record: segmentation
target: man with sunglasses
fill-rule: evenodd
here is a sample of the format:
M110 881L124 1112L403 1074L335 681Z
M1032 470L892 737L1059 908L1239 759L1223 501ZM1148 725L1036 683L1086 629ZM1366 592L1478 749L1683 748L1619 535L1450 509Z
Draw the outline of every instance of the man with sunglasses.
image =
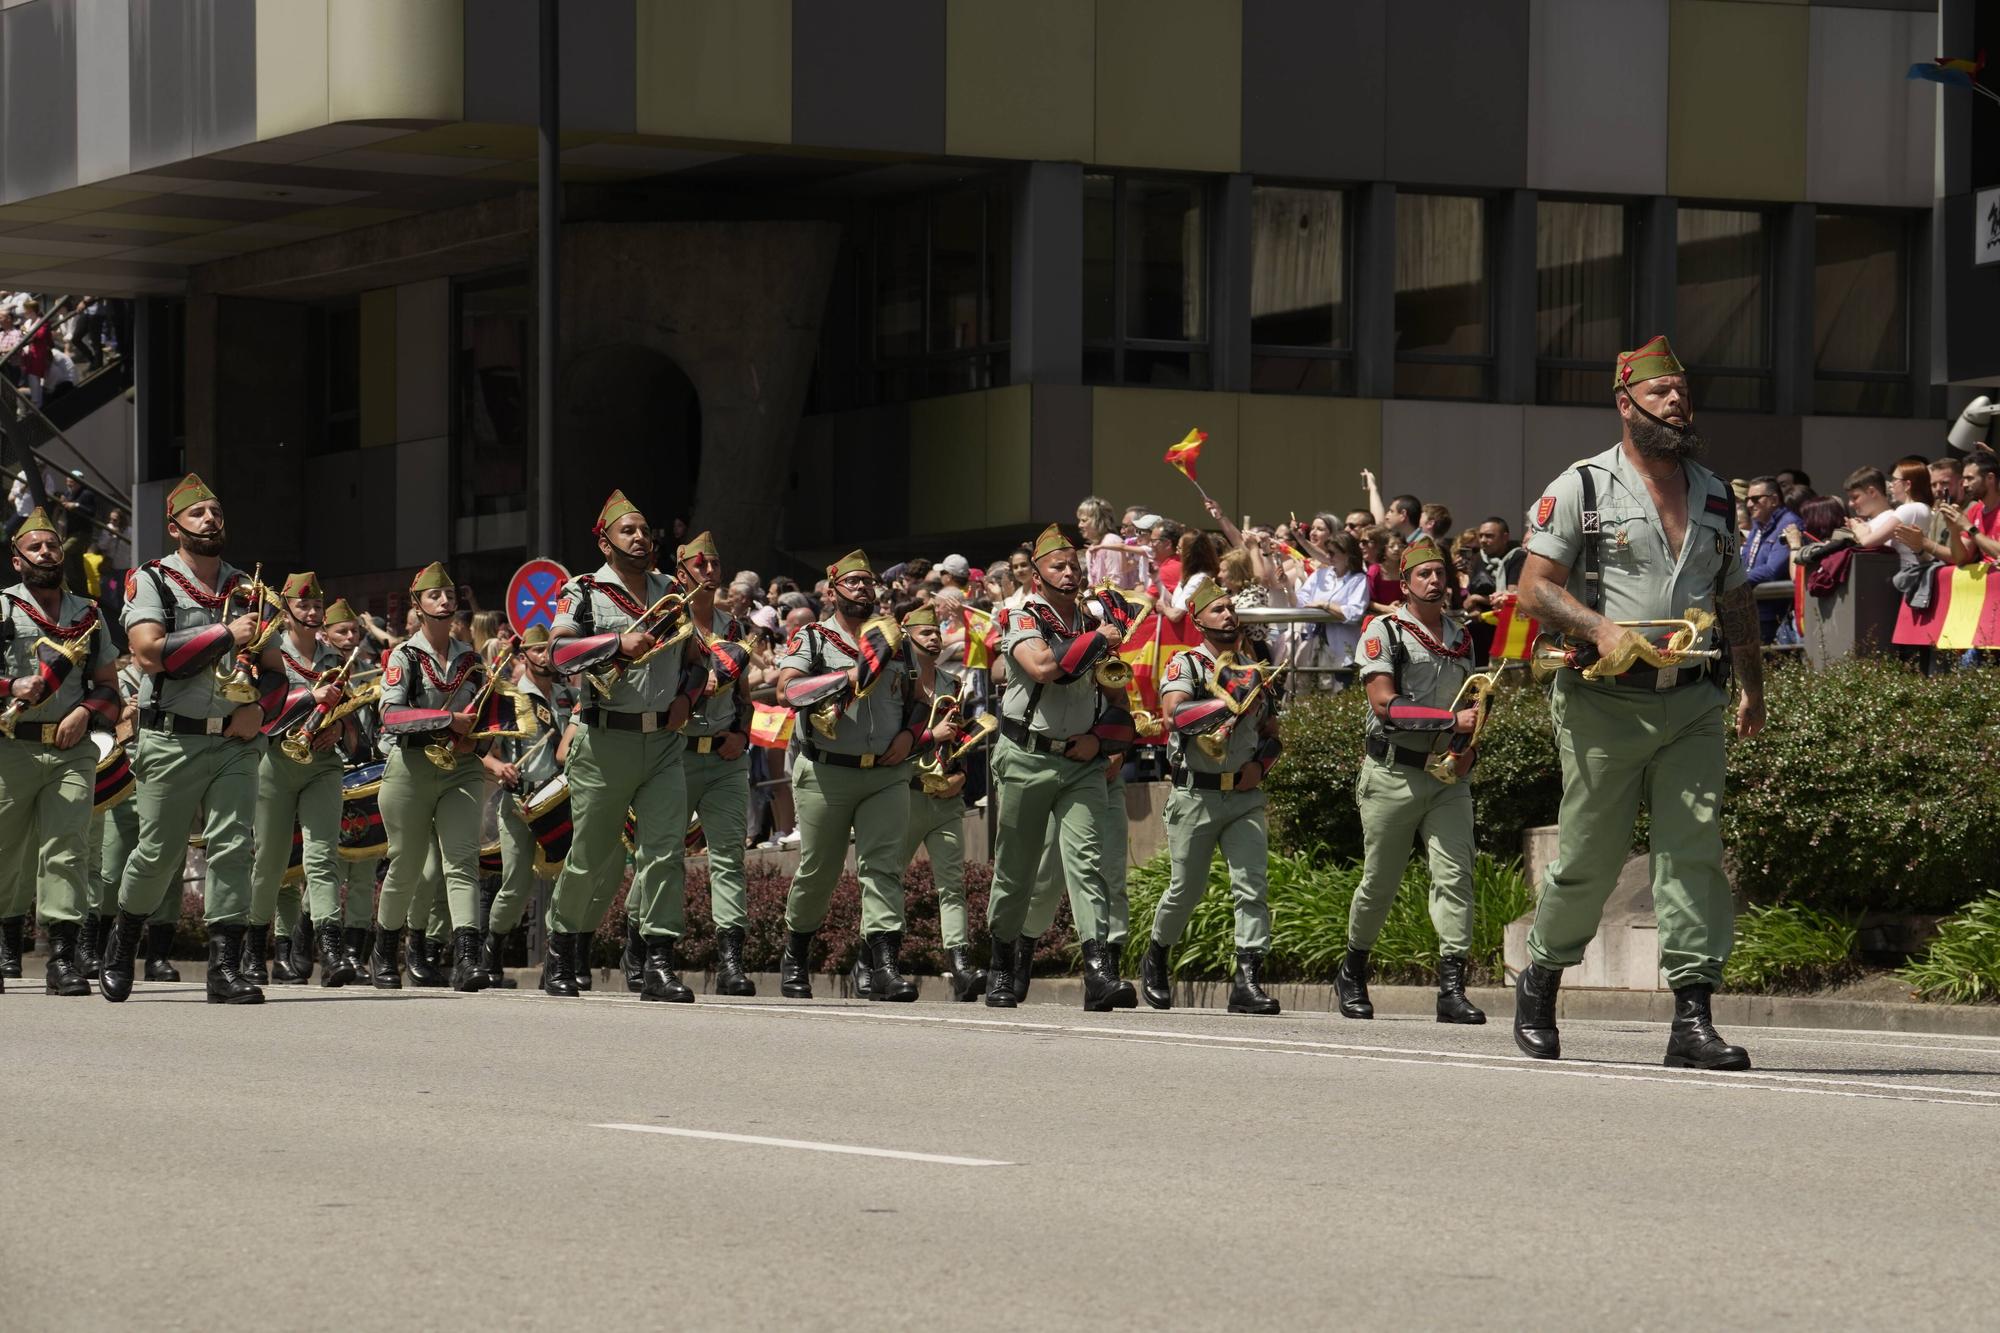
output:
M1803 532L1800 517L1784 504L1777 478L1770 476L1759 476L1749 481L1745 498L1750 524L1742 555L1747 580L1753 586L1762 582L1790 580L1790 551L1785 537L1787 529ZM1788 610L1791 604L1788 598L1783 600L1764 599L1757 602L1761 641L1769 644L1775 640L1781 613Z

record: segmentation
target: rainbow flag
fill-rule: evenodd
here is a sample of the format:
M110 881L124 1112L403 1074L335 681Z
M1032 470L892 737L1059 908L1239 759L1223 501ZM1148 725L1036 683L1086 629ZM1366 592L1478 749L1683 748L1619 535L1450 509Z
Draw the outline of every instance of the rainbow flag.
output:
M1199 429L1192 429L1183 440L1169 447L1163 460L1193 482L1197 480L1195 466L1207 434Z
M758 702L753 704L753 715L750 730L751 744L781 750L786 748L792 735L795 715L792 709Z
M1133 668L1133 678L1127 689L1133 711L1145 711L1157 717L1159 712L1159 678L1173 655L1200 642L1200 632L1190 614L1173 620L1155 609L1137 620L1119 648L1120 655Z
M1516 594L1508 593L1499 598L1495 615L1495 632L1491 648L1491 657L1495 660L1526 661L1531 656L1533 644L1539 632L1538 621L1518 612Z
M1928 647L1957 651L1971 648L2000 649L2000 577L1994 576L1994 568L1981 562L1938 572L1932 608L1922 612L1913 611L1906 603L1901 606L1892 640L1898 645Z

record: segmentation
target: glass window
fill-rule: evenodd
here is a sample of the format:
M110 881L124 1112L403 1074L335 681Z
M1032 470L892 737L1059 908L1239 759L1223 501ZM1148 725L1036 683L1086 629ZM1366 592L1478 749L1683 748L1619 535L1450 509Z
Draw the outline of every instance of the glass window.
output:
M897 200L876 209L871 216L872 243L869 251L873 356L862 402L896 401L1006 384L1011 300L1011 199L1004 184L980 184L932 195Z
M470 517L525 510L526 466L533 423L525 412L530 400L527 381L532 356L530 324L533 297L524 273L514 273L498 280L460 286L457 392L457 517Z
M1839 414L1906 415L1911 409L1908 336L1909 221L1900 215L1820 213L1815 226L1814 348L1815 352L1814 412Z
M1398 193L1396 204L1395 311L1396 335L1395 394L1418 397L1489 397L1491 368L1489 260L1484 200L1474 197Z
M1677 211L1676 352L1689 370L1696 410L1715 408L1770 410L1772 356L1768 315L1770 251L1766 220L1761 212L1681 206Z
M1609 372L1618 354L1630 347L1631 280L1624 206L1620 205L1542 199L1537 206L1537 402L1600 405L1608 398Z
M360 329L358 304L348 301L327 309L323 315L326 422L326 452L339 452L359 447L360 361Z
M1257 185L1252 191L1251 280L1252 389L1281 392L1328 393L1350 390L1351 326L1347 295L1347 255L1344 226L1344 196L1340 191Z
M919 355L925 350L924 331L926 276L927 217L923 200L886 207L878 217L875 229L875 347L877 358L885 360Z
M1171 387L1205 387L1209 381L1206 312L1207 278L1205 218L1201 186L1192 182L1094 174L1085 177L1083 283L1084 378L1086 382L1147 384Z

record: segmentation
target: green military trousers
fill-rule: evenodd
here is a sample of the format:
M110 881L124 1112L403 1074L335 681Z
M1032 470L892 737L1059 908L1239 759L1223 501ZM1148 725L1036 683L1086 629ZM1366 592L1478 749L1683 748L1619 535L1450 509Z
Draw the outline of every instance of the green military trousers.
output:
M1554 686L1551 704L1564 780L1557 857L1545 873L1527 947L1533 962L1550 969L1578 964L1599 925L1603 907L1630 852L1632 830L1642 797L1651 815L1650 846L1662 968L1671 986L1718 985L1733 942L1733 903L1724 865L1719 817L1725 774L1723 692L1712 681L1658 693L1583 682L1564 672Z
M903 857L910 820L909 766L850 768L813 760L795 751L791 778L801 842L800 861L788 894L786 916L789 931L811 933L823 924L833 890L843 869L850 832L855 848L861 896L861 929L865 935L902 931L904 924Z
M485 776L480 760L469 754L460 755L452 770L440 770L416 747L395 746L389 753L378 800L387 837L389 868L378 903L378 923L385 931L426 928L435 878L441 878L453 921L477 921L478 859ZM427 875L427 860L436 868Z
M910 814L902 863L910 864L920 846L927 852L938 900L942 946L948 949L970 947L964 882L962 838L966 807L961 795L935 799L916 788L909 791Z
M119 894L120 911L146 917L159 911L170 884L179 885L178 868L186 857L187 842L200 817L205 843L204 918L209 925L247 924L252 904L253 825L257 798L258 766L267 743L261 736L249 741L219 736L184 736L148 730L139 736L134 771L143 774L132 802L137 805L138 829L136 845L125 863Z
M1078 761L1030 750L1003 736L997 743L992 762L993 785L999 804L988 921L991 937L1006 944L1026 934L1037 887L1037 875L1052 821L1081 941L1107 941L1110 922L1099 829L1100 811L1106 797L1102 760Z
M637 846L626 911L645 936L677 938L684 933L684 858L688 816L683 774L684 737L668 730L649 733L585 726L572 743L567 766L574 828L571 848L552 895L550 930L567 934L594 934L606 916L617 891L625 858L622 835L628 809L636 816Z
M122 870L137 844L138 819L136 792L115 807L93 818L95 846L91 848L91 911L103 918L117 913ZM185 848L171 877L169 890L163 894L149 920L154 924L178 923L186 880Z
M25 839L11 853L0 848L0 920L28 916L35 908L35 885L41 850L40 839Z
M1356 799L1364 834L1364 869L1350 906L1348 946L1361 952L1371 950L1393 906L1416 838L1421 835L1426 849L1431 880L1429 911L1443 956L1467 957L1470 953L1474 918L1474 807L1468 780L1445 784L1420 769L1364 757L1356 781Z
M329 898L323 902L315 898L312 904L312 914L315 925L341 925L353 929L367 930L376 917L376 892L377 876L383 857L373 857L361 861L339 860L339 874Z
M1097 813L1100 859L1106 889L1107 942L1121 948L1129 937L1129 902L1127 892L1129 829L1121 764L1120 773L1110 781ZM1043 850L1033 897L1023 935L1039 939L1052 926L1062 898L1066 892L1082 939L1086 930L1095 938L1094 905L1071 889L1063 870L1059 830L1052 827Z
M433 840L425 856L407 914L407 928L422 930L431 941L442 943L448 940L454 925L452 901L443 872L438 842ZM477 898L478 858L475 854L473 862L475 908ZM466 924L476 924L476 917Z
M281 912L281 884L288 866L294 822L299 826L303 841L302 863L307 891L316 905L332 901L340 873L338 851L342 805L341 787L342 767L338 756L330 751L314 755L311 762L302 765L285 756L279 746L268 745L260 763L253 866L252 925L269 925L276 916L277 936L288 939L299 915L300 895L295 885L285 895Z
M489 908L487 931L504 936L519 926L538 884L547 880L535 868L538 845L531 828L520 813L518 801L512 795L502 794L499 834L503 870L501 884Z
M705 835L712 918L717 930L746 926L748 911L744 858L749 798L749 757L747 749L733 761L689 749L682 758L687 809L699 817Z
M1267 880L1268 838L1265 792L1259 787L1247 791L1191 790L1176 786L1168 798L1164 815L1170 854L1170 880L1156 907L1151 939L1169 949L1179 942L1189 917L1207 891L1209 866L1219 847L1229 874L1234 907L1234 944L1237 951L1266 953L1271 943Z
M2 915L25 916L29 899L37 900L43 923L80 922L89 905L88 860L85 842L91 819L95 785L96 749L86 742L64 750L30 741L0 739L0 849L10 849L14 886Z

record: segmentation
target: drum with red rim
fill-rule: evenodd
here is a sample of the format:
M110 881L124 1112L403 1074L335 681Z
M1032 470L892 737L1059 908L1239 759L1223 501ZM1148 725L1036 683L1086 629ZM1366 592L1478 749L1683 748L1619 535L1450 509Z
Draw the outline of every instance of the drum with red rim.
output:
M379 805L379 793L386 763L378 762L351 768L342 777L342 812L338 853L344 860L361 861L383 857L387 850L386 831L382 822Z
M534 789L518 802L518 812L536 840L535 869L540 874L551 875L560 871L569 853L573 836L569 783L566 775L558 774Z
M136 786L129 759L123 746L106 733L93 732L90 737L98 752L93 811L100 814L112 809L131 796Z

